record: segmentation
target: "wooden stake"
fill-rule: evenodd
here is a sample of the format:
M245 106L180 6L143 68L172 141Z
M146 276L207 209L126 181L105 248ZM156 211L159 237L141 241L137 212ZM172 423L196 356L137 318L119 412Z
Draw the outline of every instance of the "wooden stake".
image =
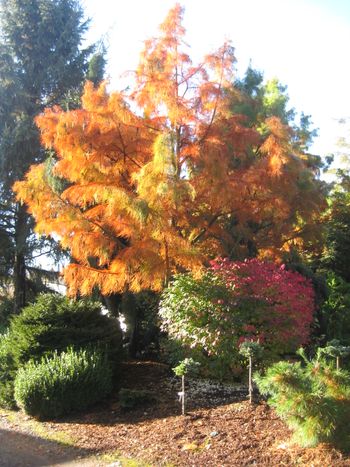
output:
M182 414L184 417L185 413L185 377L183 374L182 379Z
M252 358L253 357L249 356L249 397L250 403L252 403L253 395L252 377Z

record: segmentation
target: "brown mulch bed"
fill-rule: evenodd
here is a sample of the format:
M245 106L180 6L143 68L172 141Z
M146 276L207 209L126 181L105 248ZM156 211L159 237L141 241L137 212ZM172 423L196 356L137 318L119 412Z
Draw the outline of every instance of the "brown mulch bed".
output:
M326 445L306 449L293 445L290 440L291 433L284 424L264 402L250 405L239 392L227 397L224 387L217 386L214 393L205 394L201 397L197 394L195 400L189 401L188 414L184 417L180 415L180 406L176 398L176 392L179 388L179 381L171 375L167 367L161 364L152 362L132 362L125 364L121 378L123 387L149 389L157 395L157 404L132 411L123 411L119 406L117 399L99 410L53 423L46 423L48 429L68 432L75 438L77 447L98 453L117 450L126 457L135 457L147 461L156 466L170 465L175 466L256 466L320 466L327 467L350 466L350 457Z
M321 445L315 448L300 448L290 441L291 433L285 425L263 401L250 405L246 399L246 389L225 386L215 383L205 384L200 381L190 381L188 385L188 414L184 417L180 415L180 405L176 399L176 393L180 388L179 379L174 377L166 366L159 363L134 361L124 364L120 379L124 388L147 389L156 395L156 403L138 409L127 411L121 409L117 397L85 414L77 414L63 420L42 423L41 427L48 433L63 432L75 440L73 448L64 448L34 436L30 432L30 418L20 413L16 416L17 423L11 422L4 414L0 420L0 441L8 445L0 447L0 462L10 458L10 463L1 464L12 466L29 466L60 465L63 460L72 462L63 465L86 466L123 466L124 462L109 462L98 456L103 453L116 451L127 458L136 458L154 466L214 467L225 466L305 466L309 467L318 466L327 467L350 466L350 457L326 445ZM11 453L12 448L17 450L16 445L23 447L23 455ZM28 462L31 454L34 462Z

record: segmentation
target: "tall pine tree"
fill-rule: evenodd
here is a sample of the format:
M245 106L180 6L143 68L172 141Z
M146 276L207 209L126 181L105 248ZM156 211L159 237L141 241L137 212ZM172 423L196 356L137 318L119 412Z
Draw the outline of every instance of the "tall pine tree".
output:
M82 42L89 23L84 18L84 12L78 0L0 0L0 244L0 278L12 282L14 293L14 306L17 313L26 302L26 292L28 285L28 266L32 265L35 254L45 251L45 245L35 237L32 229L33 225L31 217L27 214L25 206L14 202L12 187L15 180L22 177L32 164L41 162L48 156L40 144L39 133L33 119L48 105L74 103L89 70L89 58L93 52L93 47L82 48ZM101 74L102 59L97 73Z

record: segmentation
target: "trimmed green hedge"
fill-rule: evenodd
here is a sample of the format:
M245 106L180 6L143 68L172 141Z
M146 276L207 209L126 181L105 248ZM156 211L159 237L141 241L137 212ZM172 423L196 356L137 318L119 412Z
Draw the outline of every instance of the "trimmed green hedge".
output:
M41 294L34 303L24 308L20 314L12 318L8 333L4 336L0 336L0 406L8 408L15 407L13 384L17 371L30 360L38 362L44 356L50 357L55 353L59 354L71 346L74 350L82 349L100 349L106 356L116 379L118 368L118 363L121 358L121 335L119 323L116 319L103 314L99 303L88 300L72 300L58 294Z
M81 410L100 400L110 393L112 386L112 372L105 355L98 351L76 350L70 349L65 352L48 357L43 357L39 364L31 361L18 370L14 385L14 394L17 405L30 415L40 419L48 419L58 417L75 410Z

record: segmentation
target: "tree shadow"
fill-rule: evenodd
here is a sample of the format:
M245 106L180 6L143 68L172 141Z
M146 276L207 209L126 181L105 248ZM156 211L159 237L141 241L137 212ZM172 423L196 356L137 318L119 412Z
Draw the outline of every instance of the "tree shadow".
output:
M143 422L177 416L181 416L181 405L178 399L178 393L181 389L181 380L173 375L168 366L157 362L132 361L124 365L121 374L119 387L114 392L109 400L97 406L82 414L74 414L55 421L55 423L81 424L90 423L99 425L110 426L121 424L128 424L133 425ZM241 386L236 389L229 390L225 384L213 383L206 388L197 383L201 380L192 380L188 379L186 383L186 411L189 417L199 417L198 411L248 400L248 388ZM156 397L154 403L145 403L138 407L127 410L121 407L118 398L118 392L121 387L129 389L146 390ZM254 398L258 400L257 393Z
M5 467L38 467L51 466L62 463L78 460L93 454L93 452L87 449L79 449L74 447L66 446L58 442L45 439L34 435L22 433L9 429L0 428L0 465Z

